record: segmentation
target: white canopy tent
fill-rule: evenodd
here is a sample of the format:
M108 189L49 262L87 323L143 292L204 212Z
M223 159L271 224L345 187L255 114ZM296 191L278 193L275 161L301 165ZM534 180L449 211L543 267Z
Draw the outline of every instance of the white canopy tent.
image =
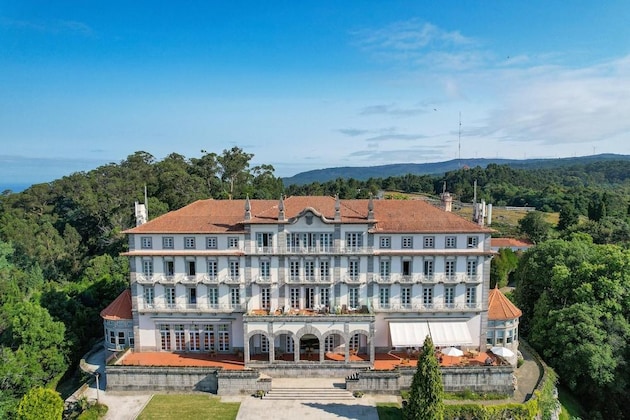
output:
M466 346L474 344L466 322L431 322L427 321L409 322L389 322L389 323L390 334L393 346L398 347L418 347L422 346L427 335L430 335L435 346Z

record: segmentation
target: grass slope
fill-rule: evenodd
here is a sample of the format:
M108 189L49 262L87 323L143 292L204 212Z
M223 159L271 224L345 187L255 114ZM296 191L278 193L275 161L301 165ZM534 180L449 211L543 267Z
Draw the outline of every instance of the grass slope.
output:
M153 397L139 416L137 420L201 420L205 419L210 420L234 420L238 414L240 403L221 403L219 398L206 395L189 394L183 395L154 395Z

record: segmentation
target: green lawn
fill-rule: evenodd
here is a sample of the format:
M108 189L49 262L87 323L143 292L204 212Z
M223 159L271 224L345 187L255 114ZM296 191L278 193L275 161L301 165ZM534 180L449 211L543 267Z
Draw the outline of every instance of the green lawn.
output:
M402 409L398 403L377 403L376 406L378 414L379 420L398 420L402 419Z
M560 420L568 420L572 418L584 418L584 411L581 405L577 399L571 394L569 390L561 386L558 386L558 397L560 402L562 406L562 411L560 414Z
M204 419L213 420L234 420L238 413L240 403L221 403L220 398L212 396L199 394L188 394L184 395L180 394L172 395L154 395L138 418L138 420L152 420L156 419L160 420L200 420Z

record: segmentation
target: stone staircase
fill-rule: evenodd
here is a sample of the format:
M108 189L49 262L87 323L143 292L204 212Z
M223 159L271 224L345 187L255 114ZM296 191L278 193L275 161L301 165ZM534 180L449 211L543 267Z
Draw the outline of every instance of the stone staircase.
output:
M344 389L340 388L331 387L329 388L272 388L262 399L275 400L308 400L312 401L337 400L354 400L352 393Z

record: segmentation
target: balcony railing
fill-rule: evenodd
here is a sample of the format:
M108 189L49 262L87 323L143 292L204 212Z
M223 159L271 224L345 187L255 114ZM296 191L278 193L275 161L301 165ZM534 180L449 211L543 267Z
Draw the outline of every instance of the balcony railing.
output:
M178 303L172 304L161 302L147 303L141 300L138 305L138 310L149 312L242 312L246 310L246 304L238 304L234 305L230 304L218 304L202 303L200 302L195 304L189 303Z
M464 303L449 304L441 303L419 303L407 304L396 302L391 302L388 304L382 304L377 298L373 303L373 308L375 311L388 312L432 312L455 311L461 312L481 310L481 303L474 303L470 304Z
M286 277L286 283L289 284L330 284L332 281L332 277L328 275L296 275Z
M374 248L366 246L349 246L343 245L339 246L319 244L320 245L308 246L297 245L293 246L265 246L261 247L254 245L245 248L245 251L251 254L260 255L278 254L281 255L299 255L312 254L316 255L327 254L367 254L373 252Z

